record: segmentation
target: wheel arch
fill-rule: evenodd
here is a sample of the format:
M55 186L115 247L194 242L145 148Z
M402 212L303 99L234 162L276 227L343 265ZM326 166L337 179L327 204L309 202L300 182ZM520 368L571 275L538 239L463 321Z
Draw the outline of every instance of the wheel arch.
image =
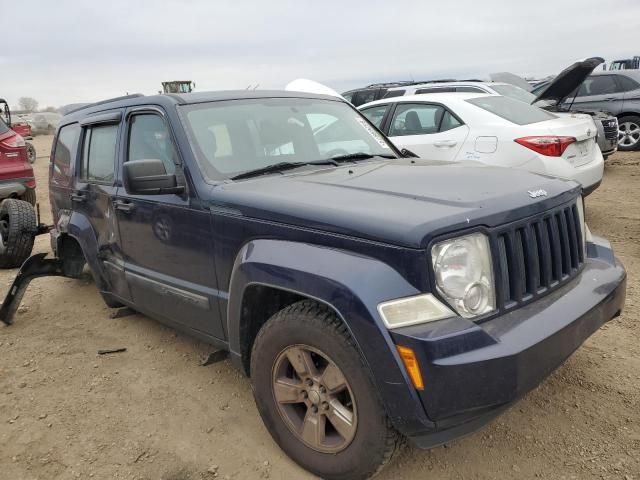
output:
M615 116L619 119L623 117L625 117L632 116L640 119L640 112L623 112L618 114Z
M61 256L67 254L71 255L77 259L79 254L81 253L89 268L100 291L110 291L108 278L98 257L98 242L96 233L88 219L81 213L68 211L60 211L60 216L55 233L52 237L52 248L58 257L64 260Z
M236 257L230 280L225 327L232 361L248 375L253 342L262 325L277 311L300 300L309 299L328 306L346 326L378 389L391 419L398 429L407 433L433 425L427 417L404 369L390 334L383 325L377 313L377 305L383 301L420 293L392 267L376 259L352 252L303 243L265 239L250 241L242 247ZM252 314L260 311L257 317Z

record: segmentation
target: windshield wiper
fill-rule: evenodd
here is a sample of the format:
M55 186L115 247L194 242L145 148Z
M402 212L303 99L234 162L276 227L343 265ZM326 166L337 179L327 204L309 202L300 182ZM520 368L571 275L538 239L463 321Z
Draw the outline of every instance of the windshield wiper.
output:
M388 158L392 159L397 157L391 154L381 154L375 155L363 152L357 152L353 153L334 156L330 159L338 162L347 161L353 161L370 159L376 157Z
M334 159L325 159L306 162L281 162L257 169L247 171L231 177L231 180L238 180L262 175L272 173L280 172L308 165L330 165L337 166L338 164Z

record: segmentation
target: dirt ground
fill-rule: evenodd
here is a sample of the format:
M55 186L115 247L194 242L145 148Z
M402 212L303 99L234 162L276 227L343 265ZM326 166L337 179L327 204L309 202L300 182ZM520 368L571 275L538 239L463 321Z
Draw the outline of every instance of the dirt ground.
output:
M13 480L90 478L187 480L268 478L304 479L312 477L290 461L269 437L254 406L249 381L226 361L206 367L199 364L211 348L140 315L113 320L92 282L49 277L34 281L27 293L13 326L0 328L0 478ZM631 154L618 153L607 161L604 184L587 200L587 219L592 232L608 237L628 271L627 305L623 315L602 328L543 384L488 427L464 439L430 451L406 448L378 479L492 479L496 478L601 479L640 480L640 282L640 152ZM43 219L48 222L47 166L51 137L43 136L35 139L39 156L35 165ZM1 296L15 276L16 270L0 272ZM125 353L97 356L98 348L127 347ZM48 236L37 239L35 252L48 251Z

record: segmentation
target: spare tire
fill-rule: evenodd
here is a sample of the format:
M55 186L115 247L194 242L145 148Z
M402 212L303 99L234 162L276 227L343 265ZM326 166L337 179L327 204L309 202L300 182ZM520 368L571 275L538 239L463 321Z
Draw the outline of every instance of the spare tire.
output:
M0 205L0 268L13 268L20 267L25 260L30 256L33 247L35 235L37 232L37 223L35 210L31 204L21 200L13 199L6 199Z

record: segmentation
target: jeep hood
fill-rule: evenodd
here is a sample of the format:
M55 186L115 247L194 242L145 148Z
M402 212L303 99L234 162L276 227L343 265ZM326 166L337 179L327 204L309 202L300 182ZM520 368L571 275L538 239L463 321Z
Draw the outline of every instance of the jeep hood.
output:
M539 101L544 100L552 102L552 104L557 105L561 104L565 98L581 85L584 81L593 71L598 66L604 62L604 59L600 57L592 57L575 63L570 66L558 74L538 95L533 104Z
M425 248L433 236L480 225L492 227L538 213L575 198L580 190L578 184L520 170L485 166L476 162L455 163L405 159L387 161L376 161L299 173L266 176L244 181L224 183L211 188L211 212L237 215L309 229L413 248Z

